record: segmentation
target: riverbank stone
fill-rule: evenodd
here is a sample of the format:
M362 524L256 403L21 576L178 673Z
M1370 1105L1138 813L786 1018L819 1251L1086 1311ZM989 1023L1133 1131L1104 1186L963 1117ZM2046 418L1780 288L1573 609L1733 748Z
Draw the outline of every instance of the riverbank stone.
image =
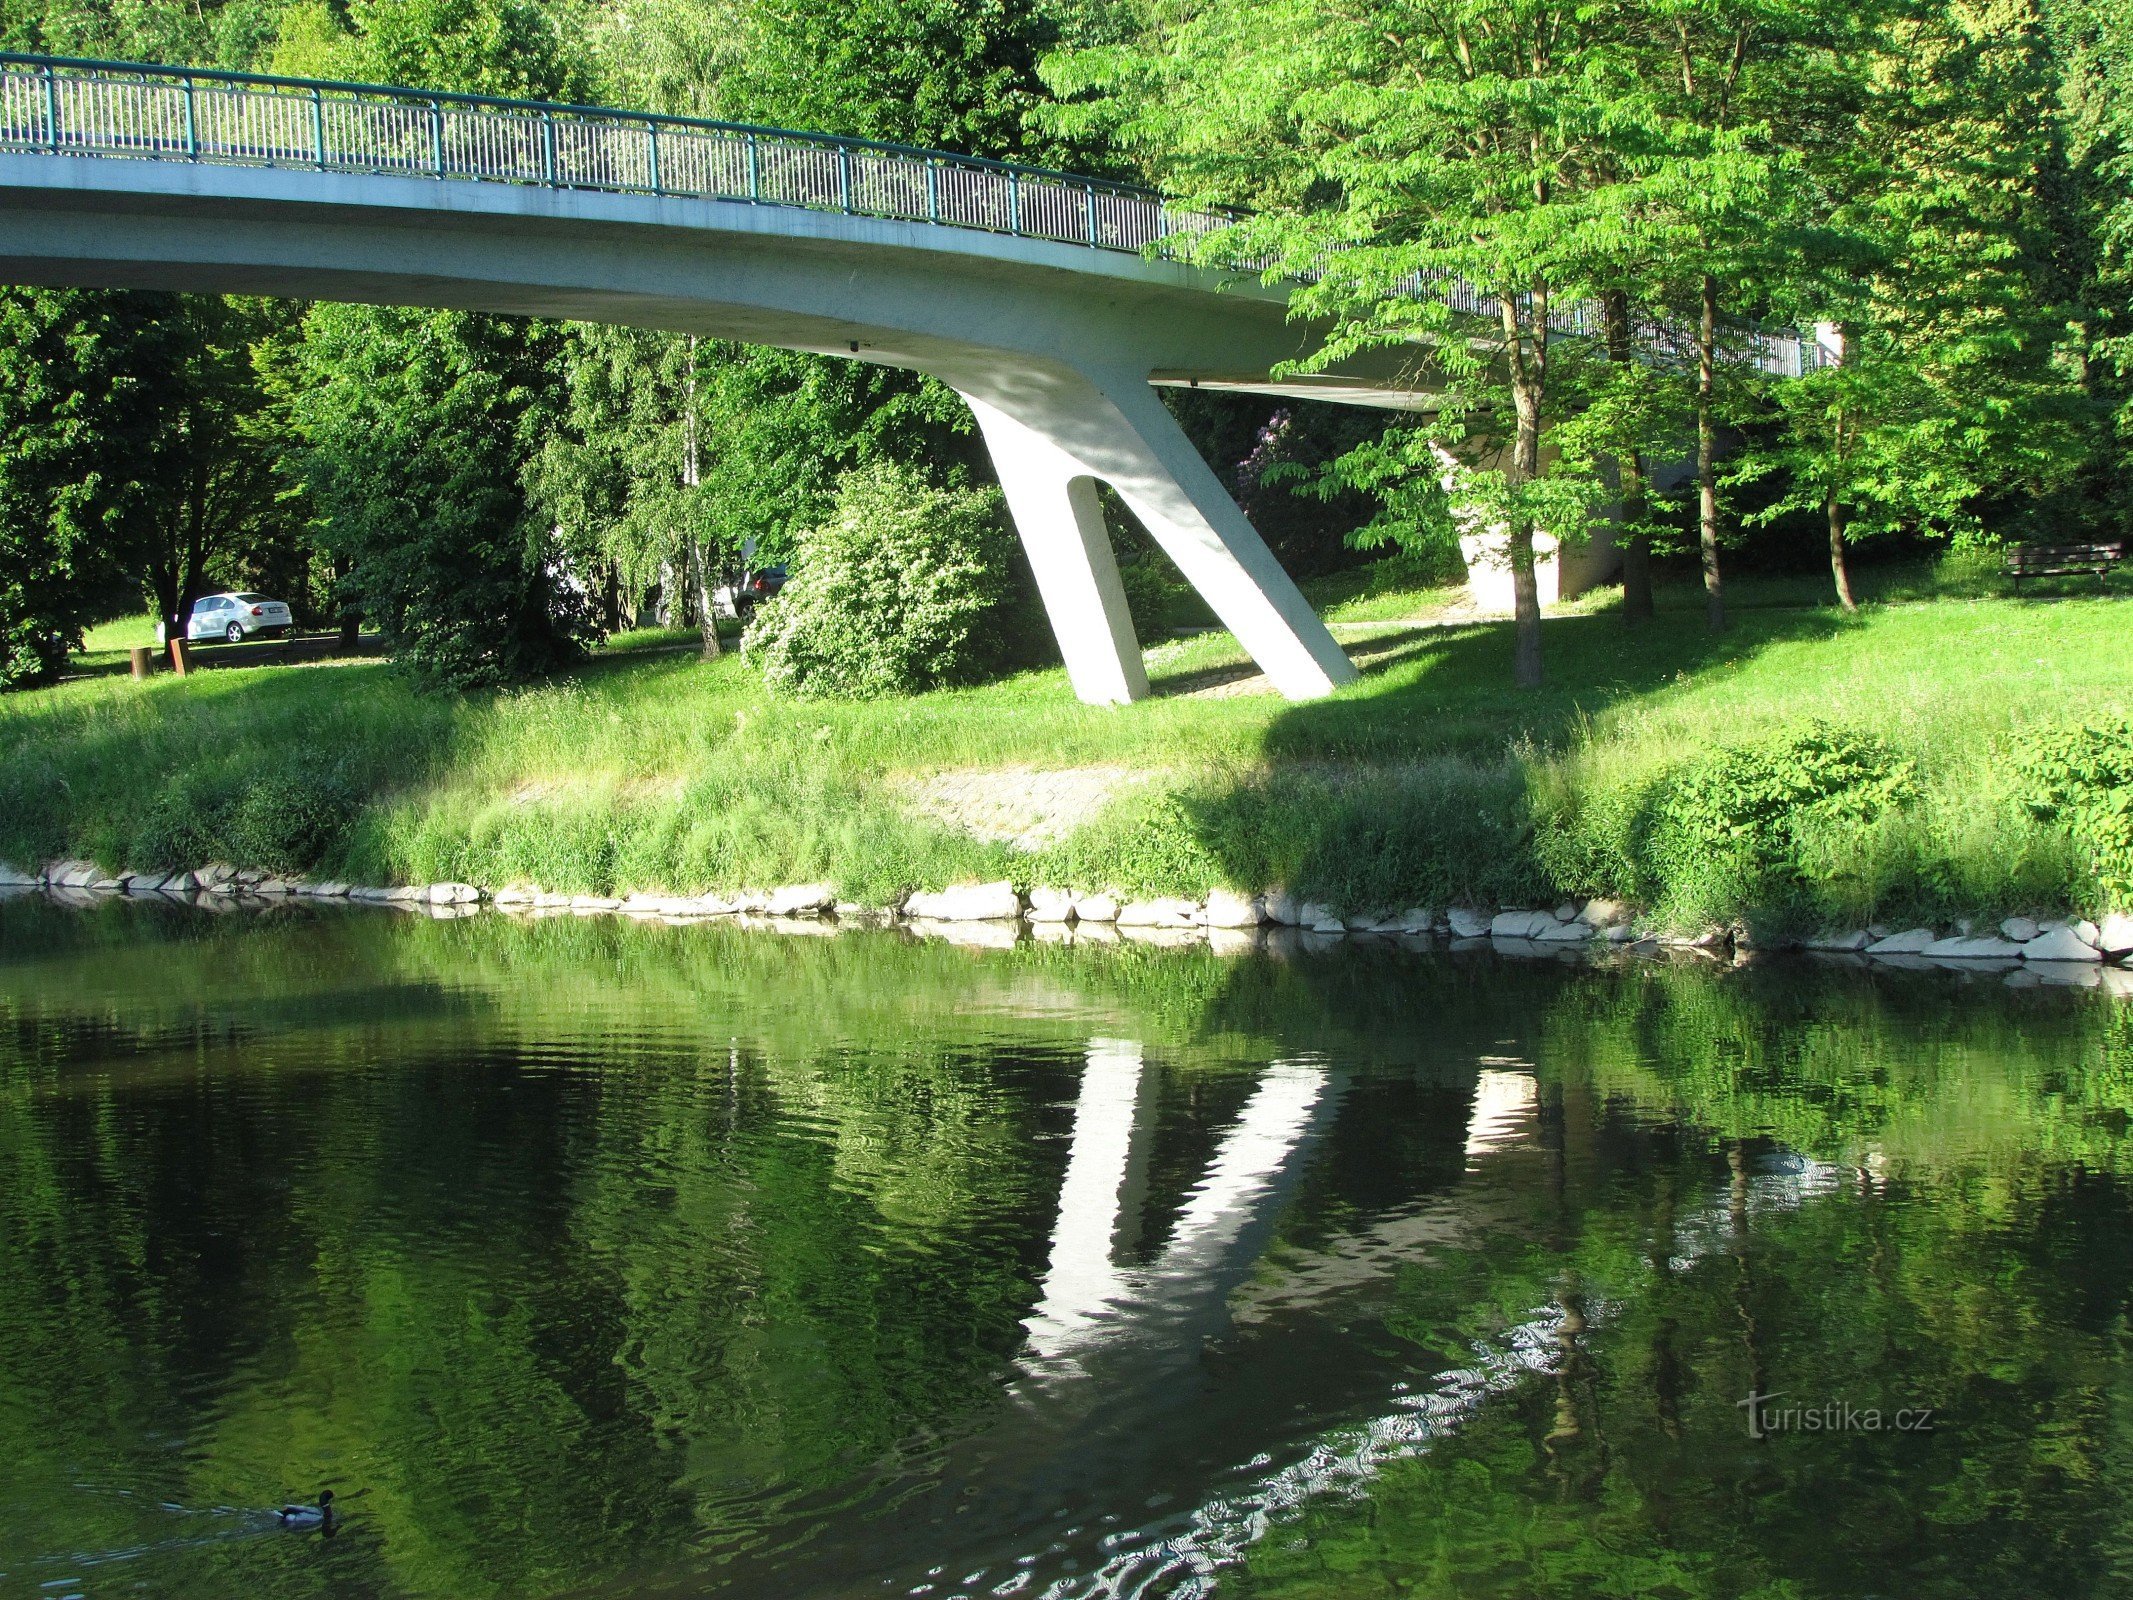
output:
M1447 912L1447 920L1453 937L1464 939L1483 938L1489 936L1492 919L1487 915L1467 907L1454 907Z
M2098 964L2103 960L2103 951L2081 938L2075 927L2059 924L2047 928L2020 948L2024 961Z
M1110 926L1116 923L1121 907L1118 896L1107 892L1087 895L1076 895L1074 909L1077 925L1091 925Z
M902 909L906 917L947 923L1015 920L1020 917L1023 909L1020 897L1011 882L1000 880L988 883L956 885L939 891L917 891L908 896Z
M1029 896L1029 918L1033 923L1058 924L1067 922L1076 915L1076 897L1072 891L1046 886L1032 887Z
M2015 916L2004 919L1999 925L2002 936L2015 943L2022 944L2034 939L2042 930L2040 924L2034 919L2024 916Z
M1509 939L1536 940L1545 932L1558 926L1556 918L1548 911L1511 910L1501 912L1489 922L1486 931L1490 937L1500 940Z
M1935 941L1919 953L1930 959L1951 960L2009 960L2019 958L2023 953L2023 946L2009 940L1990 936L1974 937L1959 936Z
M1264 920L1264 903L1259 897L1246 895L1227 889L1217 889L1209 892L1204 903L1201 919L1208 927L1233 930L1255 928Z
M1917 927L1885 935L1866 946L1866 953L1873 956L1919 955L1938 940L1938 935L1931 929Z
M766 909L769 915L781 917L819 916L833 908L836 898L834 886L826 882L783 886L771 890L767 897Z
M2133 913L2117 912L2106 916L2100 926L2096 944L2107 956L2117 959L2133 955Z
M1157 897L1130 902L1120 909L1116 921L1120 929L1190 928L1196 925L1202 909L1200 902L1179 897Z

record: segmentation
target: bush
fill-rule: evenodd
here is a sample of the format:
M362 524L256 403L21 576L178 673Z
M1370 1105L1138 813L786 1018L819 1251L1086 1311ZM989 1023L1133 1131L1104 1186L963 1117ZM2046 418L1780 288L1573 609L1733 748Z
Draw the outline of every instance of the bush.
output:
M1814 906L1860 902L1847 880L1866 868L1865 842L1879 822L1892 818L1920 792L1914 765L1874 736L1814 721L1756 740L1608 779L1552 773L1537 784L1535 855L1552 882L1565 893L1618 895L1646 903L1668 921L1691 924L1754 912L1784 918Z
M2063 827L2084 854L2098 889L2111 906L2133 904L2133 719L2121 716L2089 723L2033 729L2018 742L2015 756L2020 798L2034 817Z
M1761 906L1780 911L1799 906L1807 897L1799 891L1844 873L1844 862L1814 845L1833 828L1857 833L1919 792L1914 765L1873 736L1815 721L1761 740L1720 750L1673 771L1649 809L1641 850L1643 875L1653 902L1672 914L1693 919L1721 915L1726 906Z
M803 538L786 588L759 612L744 641L744 655L760 662L766 683L783 692L809 696L871 698L975 681L1012 661L1036 623L1017 573L1018 553L997 491L940 489L906 466L876 462L841 478L829 521Z

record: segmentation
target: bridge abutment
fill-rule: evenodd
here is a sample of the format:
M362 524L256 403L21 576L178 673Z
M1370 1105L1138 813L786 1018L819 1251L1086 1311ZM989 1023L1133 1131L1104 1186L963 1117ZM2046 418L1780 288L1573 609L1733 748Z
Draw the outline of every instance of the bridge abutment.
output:
M939 373L973 406L993 455L1079 697L1093 703L1118 703L1144 697L1149 686L1093 483L1109 484L1281 693L1294 700L1321 697L1355 678L1356 669L1143 376L1129 371L1100 374L1026 363L1007 371Z

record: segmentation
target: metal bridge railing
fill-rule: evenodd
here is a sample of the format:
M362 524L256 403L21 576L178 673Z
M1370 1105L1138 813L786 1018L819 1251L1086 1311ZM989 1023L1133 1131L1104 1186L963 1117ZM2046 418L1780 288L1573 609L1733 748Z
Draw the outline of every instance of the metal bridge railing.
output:
M1173 205L1154 191L1116 182L896 145L683 117L198 69L0 53L0 150L466 180L790 206L972 229L1123 252L1178 254L1177 243L1225 226L1226 217ZM1767 372L1792 376L1816 364L1816 346L1791 334L1757 335L1747 359ZM1493 318L1496 300L1468 284L1415 278L1405 292L1440 294L1462 312ZM1590 333L1591 307L1570 303L1549 320L1561 333ZM1263 270L1265 263L1239 262L1240 270Z

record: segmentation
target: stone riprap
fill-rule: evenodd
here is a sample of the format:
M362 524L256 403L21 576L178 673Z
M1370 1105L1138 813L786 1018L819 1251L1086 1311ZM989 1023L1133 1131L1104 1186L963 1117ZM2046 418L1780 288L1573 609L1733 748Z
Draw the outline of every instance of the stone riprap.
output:
M81 906L107 895L160 895L220 906L295 898L383 903L436 916L463 915L488 907L521 915L616 914L680 923L718 917L793 932L899 925L926 936L988 946L1014 942L1024 935L1083 942L1205 943L1223 950L1250 948L1268 933L1299 932L1312 949L1347 937L1450 938L1460 947L1482 942L1506 953L1558 958L1617 951L1641 956L1673 951L1748 960L1780 948L1894 964L1978 971L2008 969L2009 981L2100 982L2105 972L2114 988L2133 975L2133 913L2115 912L2098 921L2010 916L1994 924L1963 920L1951 929L1875 924L1766 945L1741 929L1713 929L1691 936L1638 929L1635 909L1604 897L1540 907L1449 907L1347 914L1278 889L1255 895L1219 888L1198 896L1157 896L1128 900L1114 893L1040 885L1025 894L1007 879L912 892L899 905L871 907L837 900L833 884L819 883L686 895L643 890L620 896L559 892L524 883L491 888L460 881L382 887L313 880L215 862L189 869L109 873L92 861L61 859L32 870L0 862L0 888L36 888Z

